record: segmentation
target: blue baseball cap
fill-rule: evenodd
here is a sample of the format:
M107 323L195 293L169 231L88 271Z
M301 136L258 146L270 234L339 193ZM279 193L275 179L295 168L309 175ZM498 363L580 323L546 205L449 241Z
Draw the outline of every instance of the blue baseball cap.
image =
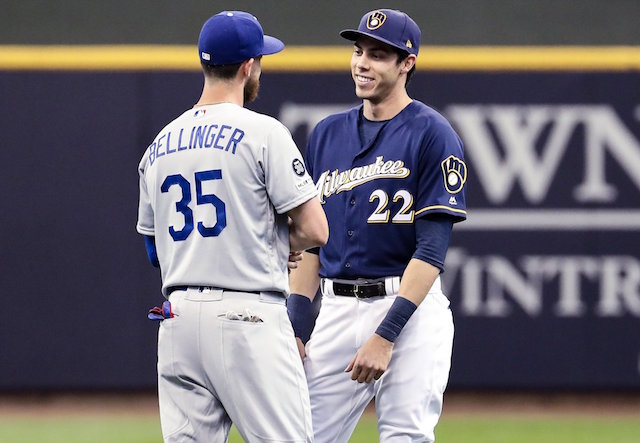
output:
M381 9L367 12L361 20L357 30L352 29L342 30L339 35L351 41L355 41L362 36L366 36L382 42L417 56L421 37L421 31L417 24L405 13L397 10L385 9Z
M281 51L285 46L283 42L276 38L264 35L262 27L255 16L246 12L238 11L223 11L207 19L203 26L198 41L199 58L202 62L211 65L226 65L238 63L263 55L273 54Z

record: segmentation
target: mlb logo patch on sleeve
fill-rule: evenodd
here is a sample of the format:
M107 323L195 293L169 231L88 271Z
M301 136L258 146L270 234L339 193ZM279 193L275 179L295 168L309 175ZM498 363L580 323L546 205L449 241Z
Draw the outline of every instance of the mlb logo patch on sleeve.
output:
M292 163L293 170L295 174L301 177L305 174L306 170L304 164L298 159L294 159Z

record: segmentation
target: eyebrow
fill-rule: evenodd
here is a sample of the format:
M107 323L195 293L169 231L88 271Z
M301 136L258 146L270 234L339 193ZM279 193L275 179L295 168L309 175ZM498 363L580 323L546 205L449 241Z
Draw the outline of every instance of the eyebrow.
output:
M391 53L393 51L387 47L382 43L375 42L374 44L370 46L369 50L372 51L379 51L387 53L387 52ZM361 45L356 42L354 42L354 46L362 50L363 49ZM372 41L376 41L374 40L372 39Z

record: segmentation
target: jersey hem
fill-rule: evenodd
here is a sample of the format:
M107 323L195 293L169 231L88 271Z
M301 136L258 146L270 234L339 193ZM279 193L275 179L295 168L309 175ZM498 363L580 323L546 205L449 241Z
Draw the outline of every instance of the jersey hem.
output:
M139 234L146 235L154 236L155 234L155 230L142 227L139 224L138 226L137 224L136 229Z
M466 218L467 211L462 209L454 208L448 206L442 205L436 205L432 206L429 206L421 209L415 212L415 216L428 212L439 212L444 210L446 212L450 212L458 216L462 216Z

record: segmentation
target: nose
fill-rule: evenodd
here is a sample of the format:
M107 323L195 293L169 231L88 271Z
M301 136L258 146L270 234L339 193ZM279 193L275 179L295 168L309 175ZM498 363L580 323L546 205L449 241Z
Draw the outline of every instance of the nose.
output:
M364 71L368 69L368 60L367 58L364 54L357 58L355 66L358 70Z

